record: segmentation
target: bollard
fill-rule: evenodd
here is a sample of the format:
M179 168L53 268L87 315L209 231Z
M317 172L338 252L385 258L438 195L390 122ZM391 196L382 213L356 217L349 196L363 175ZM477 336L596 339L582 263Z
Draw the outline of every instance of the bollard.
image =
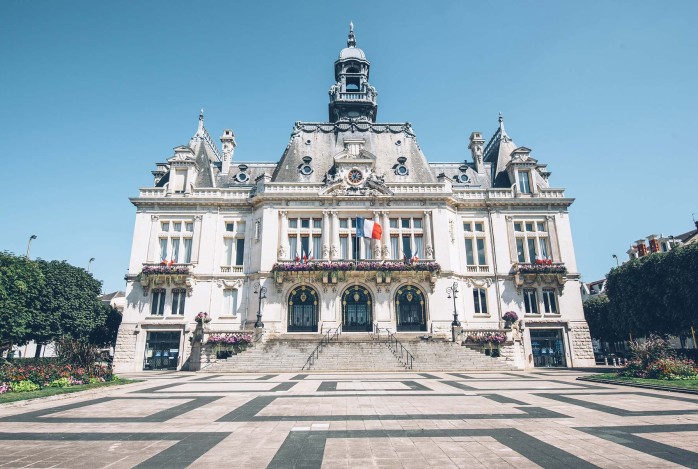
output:
M608 357L604 356L604 362L605 366L608 366L609 362L608 364Z

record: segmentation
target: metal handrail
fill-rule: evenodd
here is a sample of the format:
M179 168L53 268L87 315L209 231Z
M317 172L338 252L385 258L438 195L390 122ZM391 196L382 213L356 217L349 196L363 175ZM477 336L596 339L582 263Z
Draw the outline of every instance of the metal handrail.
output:
M378 341L380 342L380 334L382 330L387 334L386 343L389 348L400 362L404 365L406 369L412 369L413 367L414 357L388 328L380 328L374 322L374 333Z
M341 333L341 325L334 329L328 329L320 342L311 353L305 363L301 369L301 371L305 370L307 366L309 370L311 365L312 366L322 350L323 346L329 345L330 341L334 340L338 340L339 336Z

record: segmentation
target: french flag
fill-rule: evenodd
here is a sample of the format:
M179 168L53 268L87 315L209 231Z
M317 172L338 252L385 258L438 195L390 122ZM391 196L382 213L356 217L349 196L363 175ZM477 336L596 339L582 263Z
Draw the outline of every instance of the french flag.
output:
M365 219L361 217L356 217L356 237L362 237L376 239L380 240L382 233L382 227L377 223L371 220Z

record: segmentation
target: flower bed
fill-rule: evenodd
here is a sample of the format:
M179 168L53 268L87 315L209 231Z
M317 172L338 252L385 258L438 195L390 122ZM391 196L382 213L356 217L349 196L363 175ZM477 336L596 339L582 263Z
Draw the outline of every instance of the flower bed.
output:
M528 274L567 274L567 269L565 265L560 263L554 264L551 262L547 262L541 261L541 263L532 263L516 264L514 269L517 273Z
M398 261L367 261L328 261L297 263L295 262L280 262L275 264L272 268L272 272L295 272L318 271L422 271L438 273L441 269L439 263L432 261L421 261L409 263Z
M499 332L495 332L493 333L476 333L470 334L466 337L465 342L468 343L473 343L482 345L493 344L500 345L506 341L506 334Z
M214 334L210 335L206 343L212 346L214 352L218 359L223 359L243 351L252 343L252 334L242 334L230 333L228 334Z
M160 264L158 265L145 265L141 271L141 275L145 276L150 275L161 275L166 274L185 275L189 273L189 267L185 265L174 265Z
M63 387L109 381L115 378L110 367L99 365L94 365L87 367L82 367L54 362L42 363L25 363L21 360L6 362L0 366L0 393L33 391L47 387Z

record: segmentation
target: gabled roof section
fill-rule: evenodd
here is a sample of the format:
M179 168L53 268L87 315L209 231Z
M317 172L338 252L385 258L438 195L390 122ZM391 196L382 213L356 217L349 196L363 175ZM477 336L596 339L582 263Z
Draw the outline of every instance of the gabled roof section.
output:
M506 166L510 159L511 155L517 148L516 144L512 140L507 134L504 128L503 118L500 112L499 119L499 127L485 148L483 160L491 164L492 169L491 171L492 187L510 187L512 184L506 172Z
M204 118L203 109L201 109L197 131L191 139L189 145L197 155L202 147L210 162L218 162L222 161L222 156L218 148L204 126Z

